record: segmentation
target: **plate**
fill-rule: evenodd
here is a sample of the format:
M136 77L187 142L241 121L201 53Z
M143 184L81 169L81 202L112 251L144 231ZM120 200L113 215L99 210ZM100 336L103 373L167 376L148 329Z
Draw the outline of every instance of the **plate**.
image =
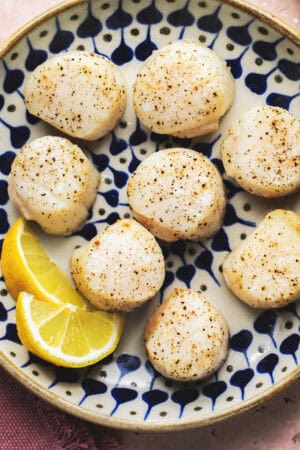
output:
M278 105L295 112L300 111L298 35L282 24L274 22L270 16L254 12L239 2L172 0L91 0L66 3L41 16L15 35L3 48L0 75L1 140L0 145L0 231L2 239L17 215L7 196L7 177L15 154L27 141L48 134L56 135L57 131L27 113L23 103L22 87L25 78L36 66L57 53L76 49L93 51L107 56L120 66L125 76L129 94L126 111L121 122L107 137L93 143L81 142L81 146L88 151L102 178L96 202L88 220L80 232L68 238L40 235L49 253L65 272L69 274L69 259L75 247L82 244L119 217L130 217L126 194L126 181L138 164L152 152L170 146L190 147L202 152L212 160L223 174L218 152L222 133L243 111L260 104ZM224 176L229 200L222 229L212 239L201 242L182 242L163 246L167 269L165 283L159 295L145 306L129 314L119 347L112 356L92 367L80 370L59 368L44 362L29 353L20 343L16 332L14 303L1 278L0 297L0 363L16 378L40 396L61 408L82 418L108 426L149 430L176 429L198 426L222 419L245 410L270 396L299 376L300 350L299 346L300 306L299 301L282 310L254 310L238 301L226 288L222 274L221 264L226 254L249 234L267 211L277 207L299 210L299 201L295 195L281 200L260 199L242 191ZM151 133L142 127L133 114L130 97L131 87L138 69L153 50L174 40L193 38L215 50L230 66L236 82L236 97L233 106L223 119L218 131L197 140L176 139ZM168 380L156 373L146 358L143 347L143 329L148 316L154 308L176 286L184 286L203 291L228 320L231 335L229 355L225 363L215 375L201 382L179 383Z

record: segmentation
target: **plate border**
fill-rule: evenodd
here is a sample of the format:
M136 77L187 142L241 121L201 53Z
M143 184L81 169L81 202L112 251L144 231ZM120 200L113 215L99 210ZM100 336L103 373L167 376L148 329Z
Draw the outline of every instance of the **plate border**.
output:
M206 416L195 419L184 420L177 424L170 422L163 423L160 421L149 423L150 422L139 423L129 420L115 418L94 413L82 407L77 406L65 400L54 393L43 388L10 360L5 353L0 351L0 364L6 371L32 392L41 398L47 401L56 407L79 418L101 425L107 426L113 428L142 431L175 431L198 428L231 418L239 414L244 413L256 407L269 399L300 379L300 364L287 377L266 390L263 395L258 394L250 399L237 406L221 412L210 417ZM277 16L256 5L249 4L243 0L217 0L218 2L224 3L243 11L260 20L291 40L296 46L300 48L300 32L295 28ZM31 31L49 19L73 7L86 3L89 0L67 0L47 10L43 13L32 19L14 33L0 47L0 60L13 48L13 46L17 43Z

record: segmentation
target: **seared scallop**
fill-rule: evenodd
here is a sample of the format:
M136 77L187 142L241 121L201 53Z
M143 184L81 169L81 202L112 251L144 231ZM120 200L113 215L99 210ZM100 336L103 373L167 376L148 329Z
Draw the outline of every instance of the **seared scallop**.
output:
M126 100L125 86L122 74L119 68L108 59L98 54L73 51L57 55L37 67L27 79L24 88L24 100L28 111L56 128L73 137L89 140L95 140L103 136L113 129L123 114Z
M146 352L149 359L156 370L166 377L181 381L189 381L201 379L209 375L218 369L227 357L229 333L227 324L221 313L210 303L202 292L197 292L190 289L174 289L168 298L154 310L146 325L144 335Z
M141 305L153 297L159 290L163 283L165 275L165 266L163 254L155 239L142 225L131 219L123 219L118 221L93 238L86 246L76 249L71 260L71 273L76 286L85 298L97 309L110 310L129 311Z
M100 176L98 172L80 148L65 138L50 136L46 136L34 140L19 150L13 162L8 181L8 191L10 199L22 216L29 220L36 221L46 233L58 235L67 235L80 228L87 217L89 209L95 201L97 190L100 180Z
M208 237L215 233L221 226L226 202L224 189L221 177L215 166L204 155L193 150L181 148L172 148L153 153L141 163L131 177L128 184L128 200L135 218L153 233L157 237L168 242L184 239L194 240Z
M136 113L142 123L156 133L167 134L183 138L188 138L203 135L218 129L220 119L230 107L234 98L234 80L229 69L224 61L213 51L206 47L202 46L196 41L187 41L174 42L154 52L145 62L138 74L133 89L133 105Z
M291 211L278 209L267 214L254 233L248 236L240 245L227 255L223 263L223 272L227 285L238 298L253 307L266 309L271 308L278 308L300 299L300 215Z
M300 189L300 120L283 108L264 105L252 109L246 113L236 122L228 130L221 146L221 155L227 175L231 177L243 188L249 192L264 197L282 197Z

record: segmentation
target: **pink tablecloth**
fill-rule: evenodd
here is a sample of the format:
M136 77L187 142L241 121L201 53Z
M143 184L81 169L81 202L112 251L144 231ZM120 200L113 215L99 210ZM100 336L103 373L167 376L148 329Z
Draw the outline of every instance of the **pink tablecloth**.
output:
M181 449L196 450L200 449L211 450L293 450L300 449L300 382L295 384L270 401L250 412L222 423L196 430L156 434L109 430L102 427L90 424L68 415L47 404L27 391L0 368L0 400L1 404L0 417L0 450L51 450L70 449L74 450L87 449L117 449L121 448L133 450L166 450ZM27 21L44 10L59 3L58 0L0 0L0 43ZM300 0L251 0L251 1L278 15L296 28L300 29Z

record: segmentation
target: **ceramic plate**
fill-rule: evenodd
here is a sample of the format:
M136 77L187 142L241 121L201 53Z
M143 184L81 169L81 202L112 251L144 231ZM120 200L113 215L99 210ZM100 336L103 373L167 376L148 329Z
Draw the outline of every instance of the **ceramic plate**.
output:
M80 143L90 153L92 161L101 173L102 179L96 202L88 221L80 231L71 237L40 236L49 254L69 274L69 258L76 246L81 245L116 219L130 216L126 195L127 179L140 162L152 152L171 146L185 146L204 153L224 172L219 157L219 146L223 131L244 111L259 104L277 105L298 113L300 109L299 84L299 51L296 34L284 27L272 28L268 18L263 22L229 2L176 0L95 0L90 2L71 2L50 12L23 29L4 49L0 73L0 154L0 231L2 240L17 215L7 196L7 179L12 161L19 148L32 139L48 134L56 135L56 131L27 113L23 103L22 87L25 78L36 66L55 54L69 50L87 50L106 55L121 67L126 78L129 96L126 112L120 124L105 139L92 143ZM112 426L142 429L170 429L197 426L224 418L246 409L276 392L299 374L300 350L299 346L300 304L296 302L283 310L258 311L241 304L226 288L220 267L226 254L250 234L266 212L278 206L300 211L296 196L276 201L260 199L242 191L223 174L229 200L222 229L212 239L201 242L182 242L163 246L167 268L165 283L159 295L145 306L128 315L126 326L117 351L103 362L83 370L64 369L45 363L29 353L19 342L15 322L15 305L1 278L0 329L0 359L5 368L20 381L47 400L71 413L95 422ZM138 69L153 50L175 40L192 37L213 49L229 64L236 82L236 97L233 106L223 119L217 131L198 140L181 140L151 133L140 125L133 113L130 96L131 87ZM184 286L203 291L228 320L231 335L229 355L225 363L217 373L204 381L190 384L173 382L155 372L145 356L142 337L145 323L152 310L176 286Z

